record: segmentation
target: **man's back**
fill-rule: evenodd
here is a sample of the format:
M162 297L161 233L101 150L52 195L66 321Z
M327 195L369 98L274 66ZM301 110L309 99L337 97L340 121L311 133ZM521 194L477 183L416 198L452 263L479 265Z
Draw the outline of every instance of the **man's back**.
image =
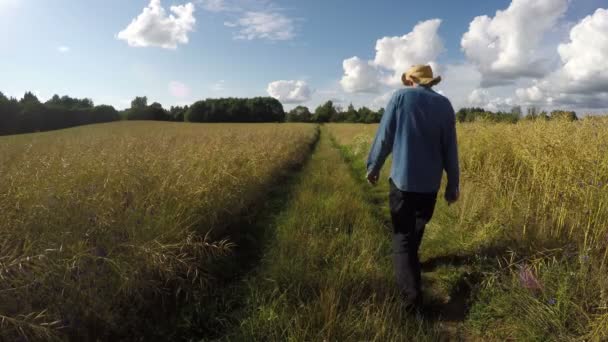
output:
M396 92L389 103L382 121L368 161L368 169L380 169L384 160L389 153L393 152L393 162L391 174L391 179L398 188L403 191L426 193L438 192L443 170L447 170L449 187L456 192L458 188L458 160L456 144L455 123L455 114L449 100L443 96L426 87L419 86L402 89Z

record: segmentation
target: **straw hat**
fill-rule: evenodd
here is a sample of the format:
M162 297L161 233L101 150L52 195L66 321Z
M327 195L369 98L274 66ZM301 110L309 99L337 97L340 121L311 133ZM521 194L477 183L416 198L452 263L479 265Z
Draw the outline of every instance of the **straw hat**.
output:
M427 65L413 65L407 72L402 75L402 81L404 85L407 85L405 80L410 80L415 83L424 86L431 87L436 85L441 82L442 79L441 76L434 77L433 72L431 66Z

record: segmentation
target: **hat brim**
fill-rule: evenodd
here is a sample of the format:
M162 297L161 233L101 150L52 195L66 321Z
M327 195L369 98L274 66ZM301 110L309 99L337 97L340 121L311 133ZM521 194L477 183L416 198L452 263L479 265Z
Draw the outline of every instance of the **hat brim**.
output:
M421 79L420 80L419 84L426 86L434 86L440 83L442 79L441 76L436 76L438 77Z
M442 81L442 77L440 76L436 76L438 77L430 78L417 78L417 80L412 80L413 82L418 84L420 85L432 87L438 84ZM405 73L403 74L402 75L402 83L406 86L407 74Z

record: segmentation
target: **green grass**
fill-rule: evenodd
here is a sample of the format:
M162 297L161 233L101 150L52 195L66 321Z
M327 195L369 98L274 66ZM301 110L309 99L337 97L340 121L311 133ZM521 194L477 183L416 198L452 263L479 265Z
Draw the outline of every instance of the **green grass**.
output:
M407 314L398 298L393 281L389 237L384 225L374 212L379 209L368 202L360 181L352 177L348 166L330 142L328 135L324 133L312 158L303 171L283 212L277 216L271 227L276 234L269 244L259 266L243 283L248 292L245 308L239 312L240 322L225 336L225 340L248 341L320 341L324 340L357 341L436 340L438 336L432 325Z

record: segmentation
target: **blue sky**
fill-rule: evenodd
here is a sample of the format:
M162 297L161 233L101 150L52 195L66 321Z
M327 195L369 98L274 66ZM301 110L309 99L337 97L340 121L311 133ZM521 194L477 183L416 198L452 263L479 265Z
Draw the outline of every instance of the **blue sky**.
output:
M608 108L608 64L601 64L578 75L571 66L582 65L603 53L608 61L606 31L601 31L608 14L595 12L599 8L608 8L608 0L525 0L425 1L213 0L152 1L165 12L160 16L149 15L133 23L152 3L148 0L53 0L0 0L0 21L4 34L0 36L0 91L13 96L21 96L25 90L34 90L43 100L56 93L89 98L124 109L134 96L145 95L167 107L209 97L275 95L289 108L301 103L312 107L327 99L334 99L342 105L350 103L380 108L397 85L394 78L409 63L432 63L445 80L438 88L453 100L456 106L477 105L499 110L518 103L543 107L563 106L598 112ZM573 57L559 50L559 45L584 46L584 41L570 40L570 32L576 27L601 41L600 46ZM471 31L469 26L475 17L488 15L488 22ZM170 19L170 6L187 5L181 21L177 13ZM393 42L379 49L382 56L375 50L376 42L385 37ZM585 79L591 72L600 73L600 80L592 79L593 86ZM471 38L467 47L463 47L463 36L469 31ZM346 69L343 62L356 56ZM153 20L165 20L157 26ZM424 22L419 32L414 28ZM441 19L433 24L427 20ZM187 18L196 20L188 25Z

